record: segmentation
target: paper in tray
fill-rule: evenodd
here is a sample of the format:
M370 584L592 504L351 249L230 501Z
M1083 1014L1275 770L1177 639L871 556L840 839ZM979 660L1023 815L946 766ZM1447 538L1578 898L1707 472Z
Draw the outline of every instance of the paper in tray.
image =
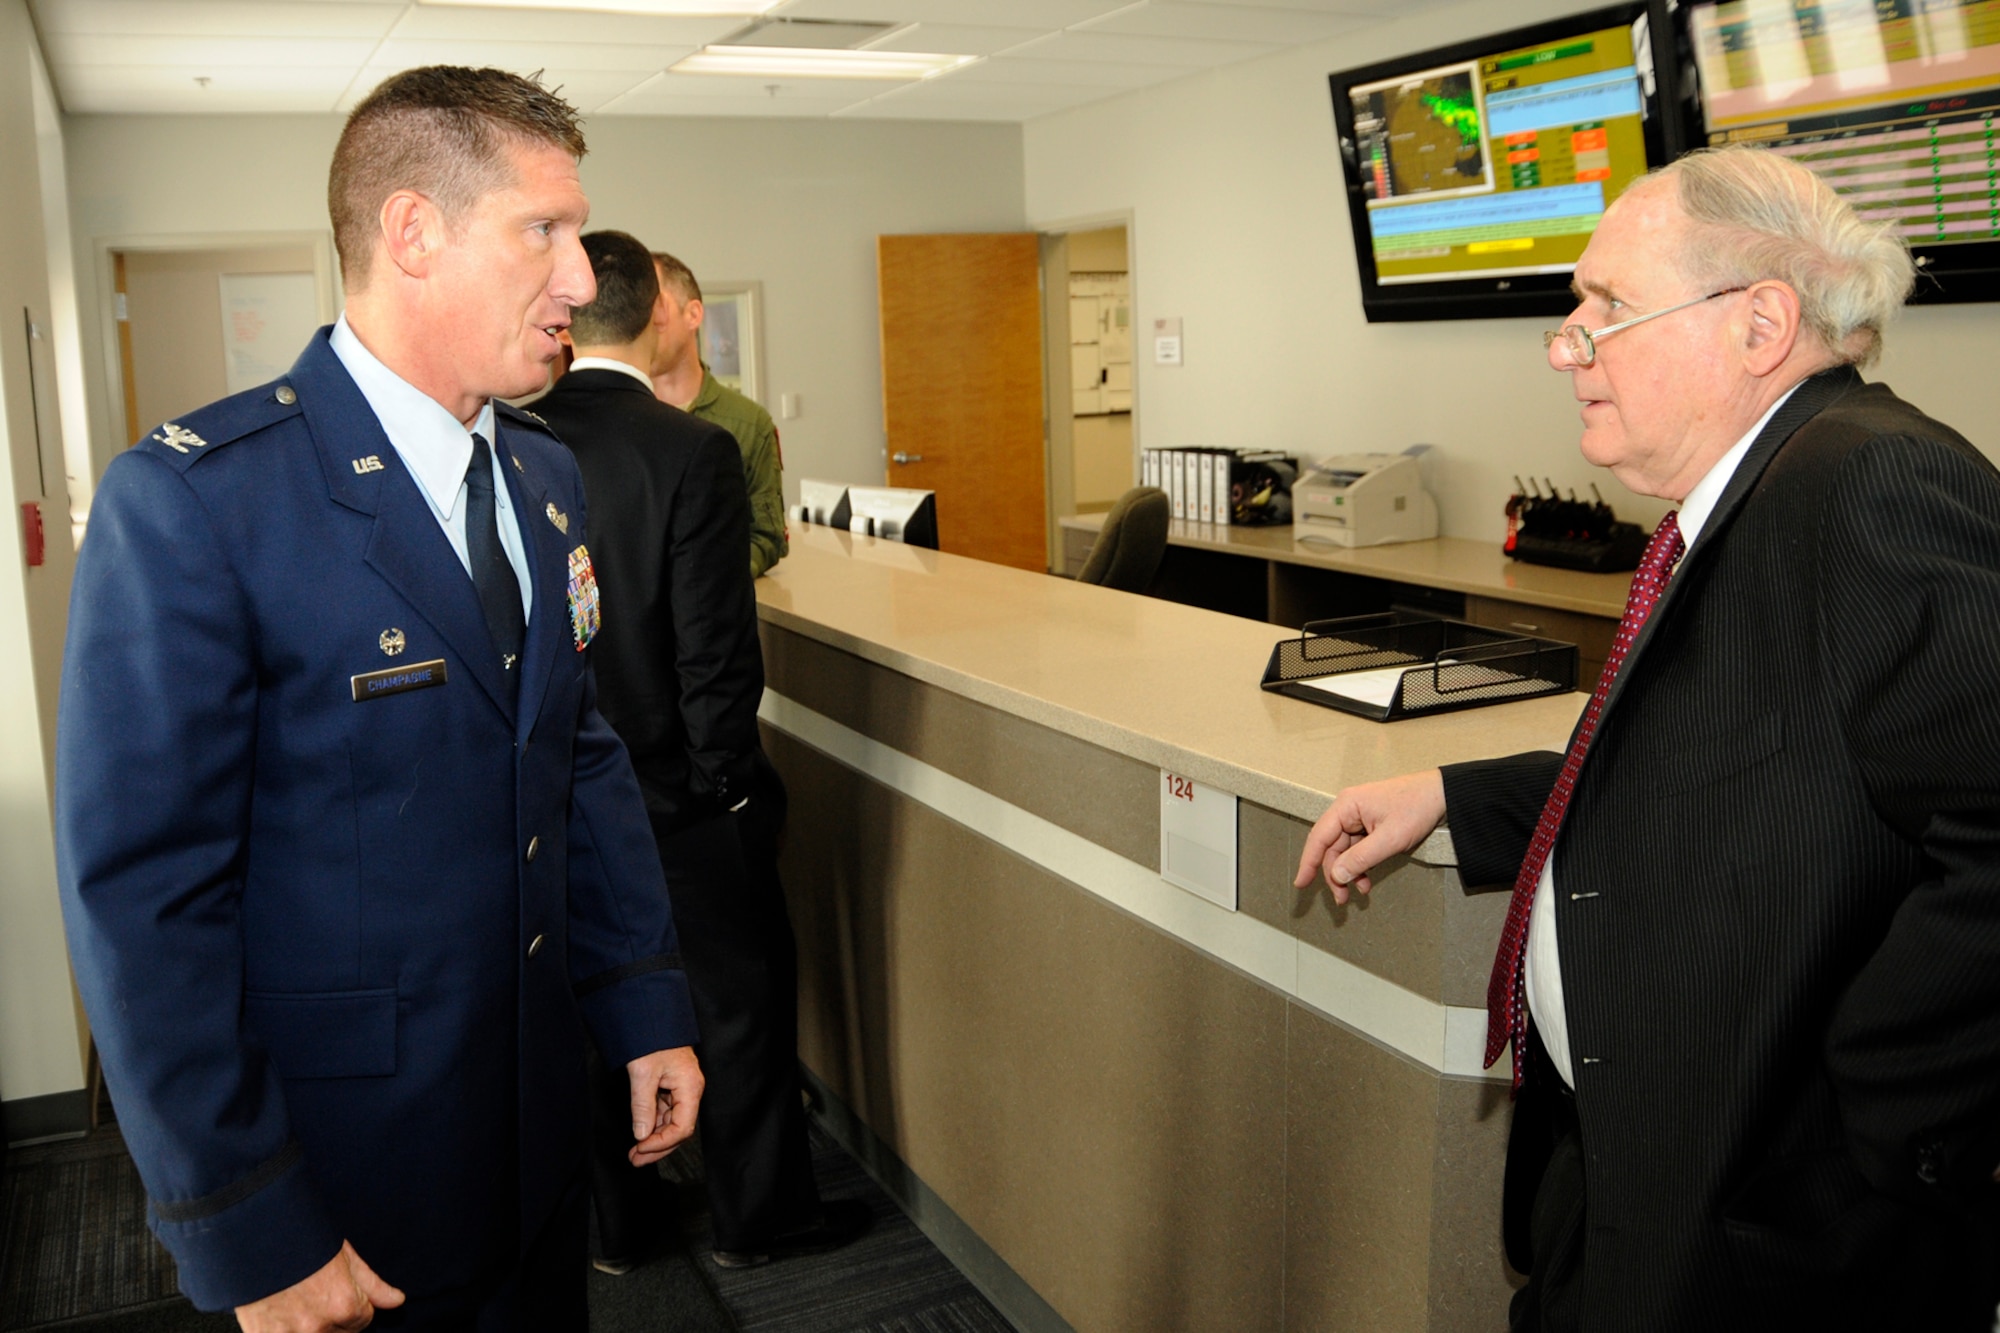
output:
M1261 686L1266 689L1383 722L1568 691L1575 687L1578 659L1574 645L1494 630L1464 622L1403 612L1309 623L1298 638L1281 641L1274 649Z

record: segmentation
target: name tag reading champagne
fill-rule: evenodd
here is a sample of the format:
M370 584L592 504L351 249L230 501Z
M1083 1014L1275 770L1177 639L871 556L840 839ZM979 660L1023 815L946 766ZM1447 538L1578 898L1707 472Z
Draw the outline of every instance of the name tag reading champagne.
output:
M446 659L434 660L350 676L353 702L362 702L412 690L441 686L447 683Z

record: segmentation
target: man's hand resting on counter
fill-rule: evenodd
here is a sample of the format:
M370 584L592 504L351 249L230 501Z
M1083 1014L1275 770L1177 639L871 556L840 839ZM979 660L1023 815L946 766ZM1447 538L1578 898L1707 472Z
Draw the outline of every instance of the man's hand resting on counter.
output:
M642 1056L628 1063L634 1143L627 1156L634 1167L651 1165L667 1156L692 1135L706 1080L691 1047L682 1047Z
M378 1277L348 1242L327 1264L297 1284L254 1303L238 1307L235 1313L243 1333L348 1333L368 1327L377 1309L392 1309L404 1304L404 1294Z
M1352 889L1366 894L1374 887L1367 872L1391 857L1414 849L1443 821L1446 811L1442 774L1437 768L1343 790L1310 831L1294 882L1297 888L1306 888L1316 874L1323 872L1336 903L1346 905Z

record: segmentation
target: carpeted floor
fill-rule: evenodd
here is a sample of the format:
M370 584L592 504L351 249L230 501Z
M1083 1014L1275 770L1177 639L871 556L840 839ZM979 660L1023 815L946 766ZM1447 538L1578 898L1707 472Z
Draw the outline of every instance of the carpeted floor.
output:
M667 1173L681 1203L681 1244L622 1277L591 1273L592 1333L1005 1333L1009 1325L842 1149L814 1127L814 1164L824 1198L864 1198L875 1216L870 1232L844 1250L743 1270L722 1270L710 1262L707 1218L698 1153L676 1154ZM70 1330L74 1333L217 1333L236 1328L232 1317L199 1314L176 1294L172 1262L145 1228L143 1189L115 1125L84 1139L11 1150L0 1173L0 1331Z

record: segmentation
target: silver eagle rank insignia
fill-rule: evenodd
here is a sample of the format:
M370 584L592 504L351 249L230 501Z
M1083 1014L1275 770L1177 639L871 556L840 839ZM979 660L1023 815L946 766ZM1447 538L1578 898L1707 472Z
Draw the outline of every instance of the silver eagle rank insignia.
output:
M203 447L208 443L202 437L171 421L162 425L152 436L154 440L185 454L191 452L188 446Z

